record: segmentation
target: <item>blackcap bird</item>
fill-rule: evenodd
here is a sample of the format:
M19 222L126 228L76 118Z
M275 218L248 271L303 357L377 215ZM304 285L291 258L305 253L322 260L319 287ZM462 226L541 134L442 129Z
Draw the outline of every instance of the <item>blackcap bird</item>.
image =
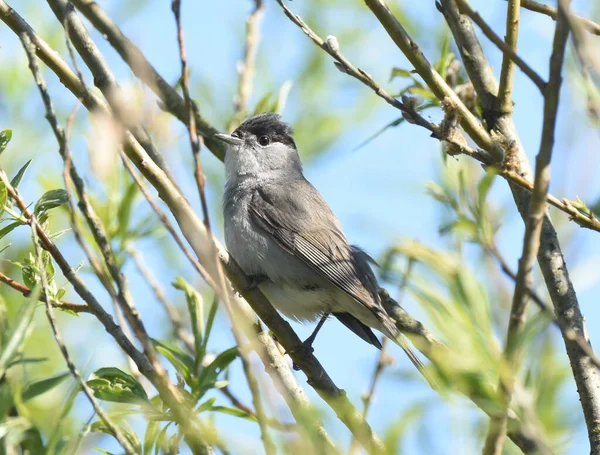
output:
M359 248L348 243L337 218L317 190L305 178L291 128L277 114L266 113L257 115L245 121L231 134L218 134L214 136L229 145L225 156L226 184L223 202L225 241L230 254L276 308L289 318L303 322L320 320L314 332L304 343L308 349L326 318L331 314L362 339L380 349L381 345L371 328L376 329L401 345L415 365L421 370L422 365L383 308L378 293L378 284L369 263L373 260Z

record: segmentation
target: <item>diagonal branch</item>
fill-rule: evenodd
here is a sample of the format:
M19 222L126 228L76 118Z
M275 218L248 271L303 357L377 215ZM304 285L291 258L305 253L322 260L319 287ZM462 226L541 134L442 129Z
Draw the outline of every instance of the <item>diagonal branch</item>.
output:
M540 3L533 0L521 0L521 7L529 10L543 14L557 21L558 13L557 9L547 4ZM592 21L582 17L573 15L573 19L586 30L590 33L597 35L600 35L600 25Z
M95 0L70 0L76 7L108 41L132 70L134 74L148 86L160 99L166 109L186 125L188 122L188 114L183 97L160 75L143 54L121 31ZM195 120L198 131L205 139L205 144L219 159L223 159L225 152L224 143L213 138L219 131L213 127L200 115L199 111L195 107L194 112Z
M53 301L51 306L64 310L71 311L77 313L91 313L89 306L85 304L78 304L69 302L61 301L57 302ZM16 281L0 272L0 281L6 284L26 297L30 296L32 294L32 290L25 285ZM41 301L45 301L45 297L42 293L37 299Z

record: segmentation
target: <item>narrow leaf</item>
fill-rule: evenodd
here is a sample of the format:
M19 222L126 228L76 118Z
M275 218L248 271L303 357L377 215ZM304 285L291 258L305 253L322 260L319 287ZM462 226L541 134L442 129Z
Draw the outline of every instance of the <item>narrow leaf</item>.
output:
M35 382L28 385L25 389L22 394L22 398L24 402L25 402L45 393L50 390L57 386L67 379L72 374L68 371L58 375Z
M223 406L213 406L210 411L217 412L228 414L234 416L239 417L256 422L257 421L256 417L246 412L239 409Z
M32 295L22 311L16 323L15 328L0 355L0 378L4 375L9 365L12 361L31 333L34 312L35 312L37 296Z
M11 181L11 185L16 188L17 188L21 181L25 173L32 161L30 158L22 167L21 167L15 176Z

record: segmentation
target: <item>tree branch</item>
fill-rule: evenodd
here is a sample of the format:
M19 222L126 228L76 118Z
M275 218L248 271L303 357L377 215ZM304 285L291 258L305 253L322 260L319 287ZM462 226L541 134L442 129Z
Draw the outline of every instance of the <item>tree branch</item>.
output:
M518 8L510 7L507 16L507 42L498 36L477 11L472 8L467 0L458 0L459 8L477 24L488 39L494 43L503 53L503 61L500 85L502 86L504 78L504 88L498 92L500 93L504 92L511 104L506 106L506 101L503 102L500 96L498 102L498 109L502 112L508 112L512 111L512 100L510 100L510 93L512 90L512 81L514 70L513 62L525 73L543 94L546 86L546 83L539 74L532 69L516 52L516 45L518 21ZM510 6L516 3L520 0L510 0ZM509 79L511 79L509 88Z
M557 21L558 13L557 9L549 5L545 4L532 0L521 0L521 8L523 8L546 15L553 19ZM597 35L600 35L600 25L594 22L582 17L573 15L573 19L576 21L585 29L590 33Z
M552 53L550 60L549 80L544 97L544 116L540 149L536 158L535 179L527 217L523 250L518 269L504 353L508 369L506 378L501 376L498 389L505 408L505 414L491 421L483 451L484 455L500 455L503 448L507 423L506 413L510 407L519 365L520 342L525 322L529 294L528 290L533 286L533 269L539 248L542 223L547 207L546 202L550 179L550 164L554 143L555 130L562 76L562 70L569 30L567 11L561 11L557 20ZM565 7L568 11L569 1Z
M188 111L185 106L185 101L177 91L159 74L142 53L121 31L100 6L93 0L70 0L76 7L109 42L129 66L137 77L141 80L159 97L165 108L183 123L188 125ZM214 139L214 135L220 132L210 125L200 114L198 109L194 108L195 122L199 132L204 138L206 146L222 161L225 153L225 146L221 141Z
M501 112L505 112L509 113L513 110L512 93L515 65L516 61L514 60L513 55L516 57L519 26L520 4L521 0L508 0L508 5L506 23L506 34L505 39L507 47L513 53L505 52L503 56L500 78L498 96L497 109ZM543 90L543 85L539 85L538 79L537 87ZM519 59L521 64L525 62ZM466 0L461 3L468 3Z
M247 110L247 105L252 92L252 86L255 74L256 58L260 36L260 26L264 11L264 5L263 0L254 0L254 10L246 17L246 32L244 53L243 60L239 65L239 74L238 91L234 103L235 114L245 115Z
M70 311L77 313L91 313L89 306L85 304L79 304L62 301L57 302L52 302L52 306L59 309ZM2 282L19 292L25 297L29 297L32 292L30 288L14 280L0 272L0 282ZM46 297L43 294L38 297L38 300L44 302Z

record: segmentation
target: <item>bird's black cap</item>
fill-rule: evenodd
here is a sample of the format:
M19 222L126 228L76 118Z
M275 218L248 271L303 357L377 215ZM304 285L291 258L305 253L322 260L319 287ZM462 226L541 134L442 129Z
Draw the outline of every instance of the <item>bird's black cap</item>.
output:
M296 148L296 145L292 137L293 133L292 127L288 124L281 120L281 115L274 113L262 113L245 120L233 133L234 136L242 137L246 134L251 134L258 138L262 136L268 136L271 142L278 142Z

